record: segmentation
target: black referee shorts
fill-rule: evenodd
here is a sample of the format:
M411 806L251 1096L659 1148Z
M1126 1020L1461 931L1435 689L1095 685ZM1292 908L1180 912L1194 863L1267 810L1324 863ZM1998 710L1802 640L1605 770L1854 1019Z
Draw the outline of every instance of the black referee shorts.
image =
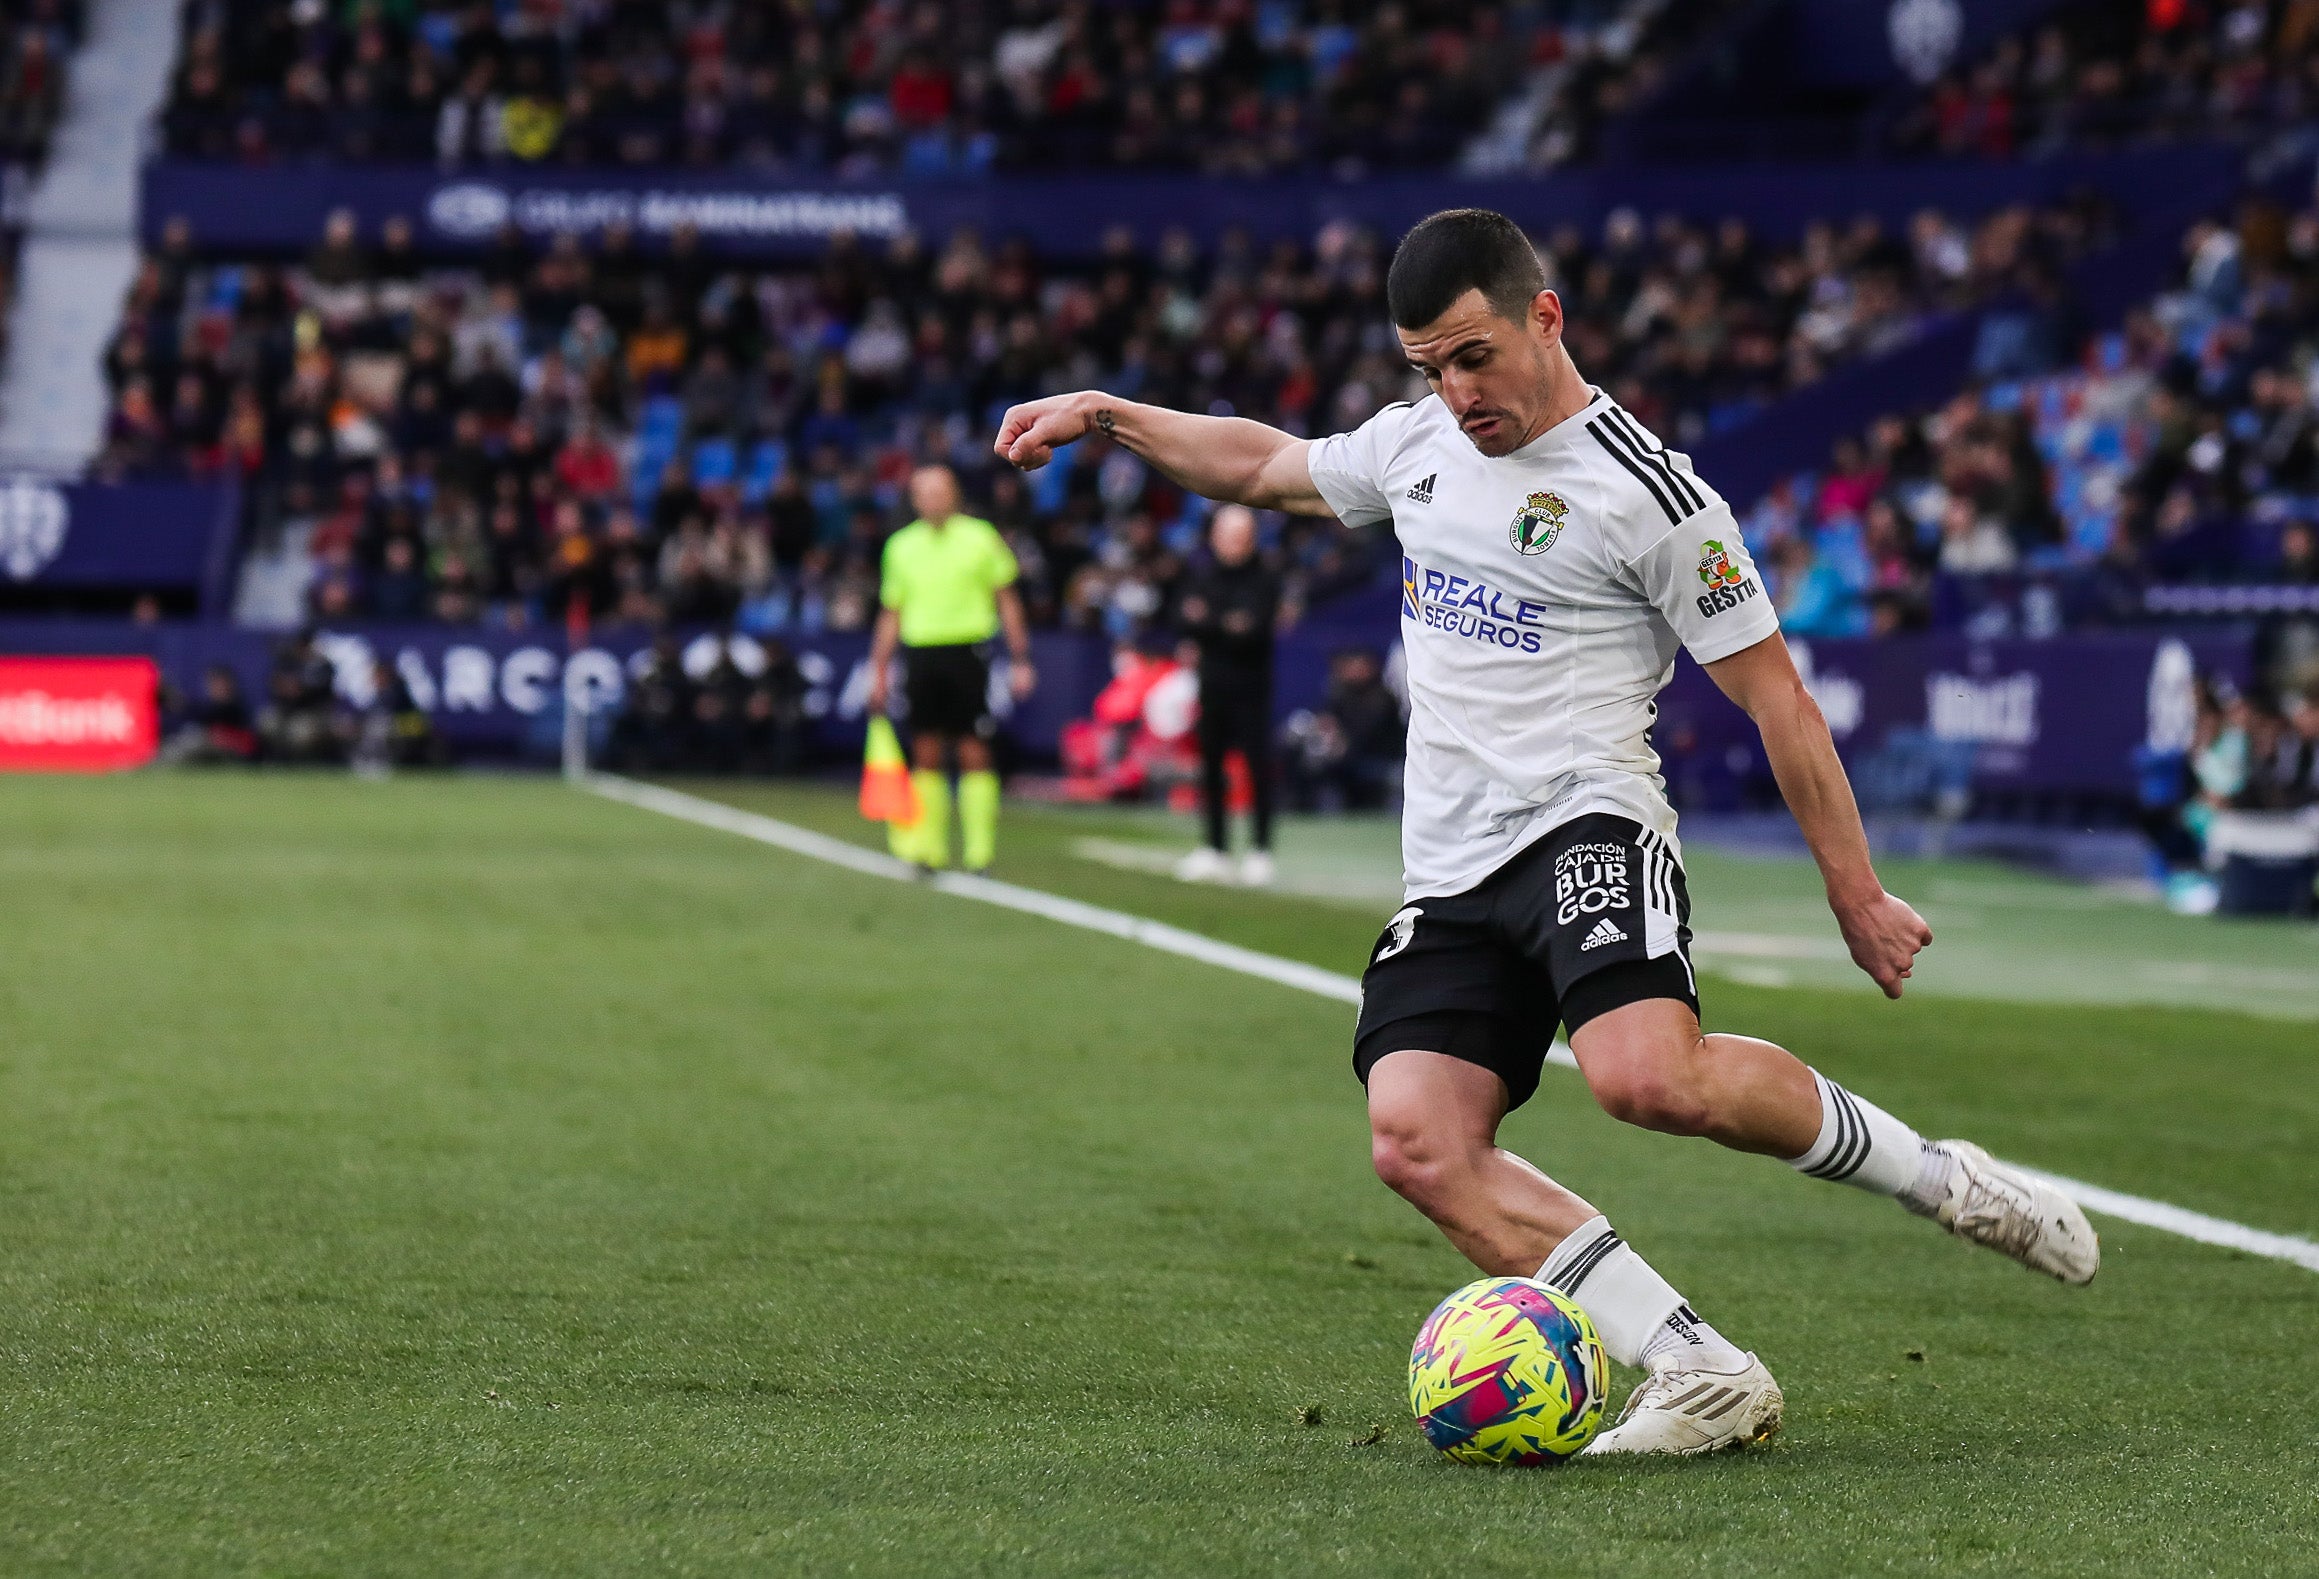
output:
M1558 1025L1574 1033L1589 1020L1633 1002L1654 998L1679 999L1697 1013L1698 999L1689 956L1689 902L1682 868L1664 839L1629 818L1592 813L1555 829L1463 894L1412 900L1386 926L1364 975L1362 1007L1355 1037L1354 1068L1364 1083L1377 1059L1397 1050L1435 1051L1491 1070L1506 1083L1509 1111L1533 1094Z
M904 693L911 729L941 736L992 738L997 723L988 706L989 665L984 646L977 644L911 646L903 649L905 676Z

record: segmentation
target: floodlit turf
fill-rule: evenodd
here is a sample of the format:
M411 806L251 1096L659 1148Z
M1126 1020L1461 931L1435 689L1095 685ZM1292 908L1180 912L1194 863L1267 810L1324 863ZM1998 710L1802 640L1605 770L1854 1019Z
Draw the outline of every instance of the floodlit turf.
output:
M0 784L0 1565L0 1573L1688 1574L2298 1572L2314 1562L2313 1274L2111 1223L2101 1281L2071 1292L1947 1241L1888 1206L1761 1162L1620 1129L1554 1075L1507 1137L1597 1199L1724 1330L1761 1348L1791 1395L1791 1428L1773 1450L1701 1463L1488 1473L1442 1463L1417 1441L1400 1396L1408 1339L1464 1266L1367 1175L1344 1007L1042 921L824 867L537 781L154 777ZM2319 1059L2309 1024L2208 1013L1910 1001L1710 983L1710 1021L1782 1037L1898 1111L2068 1173L2293 1232L2319 1228ZM1088 895L1351 971L1377 924L1340 905L1202 892L1044 852L1020 820L1009 877L1075 864Z

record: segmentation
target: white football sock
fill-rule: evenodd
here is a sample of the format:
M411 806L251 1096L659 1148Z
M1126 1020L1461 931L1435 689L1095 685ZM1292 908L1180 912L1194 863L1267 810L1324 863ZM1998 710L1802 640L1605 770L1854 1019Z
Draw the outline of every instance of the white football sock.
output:
M1940 1205L1948 1196L1958 1165L1956 1155L1940 1143L1925 1141L1922 1145L1920 1166L1914 1182L1897 1197L1910 1212L1927 1217L1935 1216Z
M1806 1176L1843 1183L1901 1200L1918 1210L1924 1209L1914 1199L1921 1178L1929 1174L1932 1151L1911 1127L1814 1071L1822 1110L1821 1133L1808 1151L1789 1163ZM1945 1194L1946 1173L1937 1181Z
M1670 1313L1643 1347L1640 1358L1642 1366L1654 1370L1669 1367L1699 1367L1719 1371L1737 1370L1744 1364L1746 1356L1683 1303Z
M1657 1367L1681 1358L1721 1369L1739 1362L1739 1352L1691 1311L1680 1295L1597 1215L1571 1233L1553 1251L1535 1278L1573 1299L1589 1317L1610 1356L1624 1365Z

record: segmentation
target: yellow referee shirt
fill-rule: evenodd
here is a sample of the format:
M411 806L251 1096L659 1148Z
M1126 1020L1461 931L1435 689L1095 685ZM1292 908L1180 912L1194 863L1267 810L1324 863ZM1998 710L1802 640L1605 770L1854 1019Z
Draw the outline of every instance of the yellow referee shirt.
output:
M990 639L1000 628L995 592L1018 579L1017 561L997 529L987 521L958 513L937 528L921 518L900 529L886 542L882 560L881 605L898 613L900 642L909 647L975 644Z

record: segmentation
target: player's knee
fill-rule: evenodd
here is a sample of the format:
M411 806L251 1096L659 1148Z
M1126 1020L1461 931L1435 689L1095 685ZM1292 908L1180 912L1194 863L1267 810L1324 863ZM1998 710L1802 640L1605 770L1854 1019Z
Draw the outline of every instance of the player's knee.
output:
M1387 1114L1372 1114L1372 1162L1378 1176L1387 1186L1422 1208L1444 1196L1467 1161L1468 1142L1439 1125Z
M1603 1060L1588 1075L1590 1089L1604 1111L1620 1121L1653 1131L1684 1136L1703 1135L1711 1123L1711 1108L1696 1076L1696 1060L1670 1053L1638 1051L1624 1057Z

